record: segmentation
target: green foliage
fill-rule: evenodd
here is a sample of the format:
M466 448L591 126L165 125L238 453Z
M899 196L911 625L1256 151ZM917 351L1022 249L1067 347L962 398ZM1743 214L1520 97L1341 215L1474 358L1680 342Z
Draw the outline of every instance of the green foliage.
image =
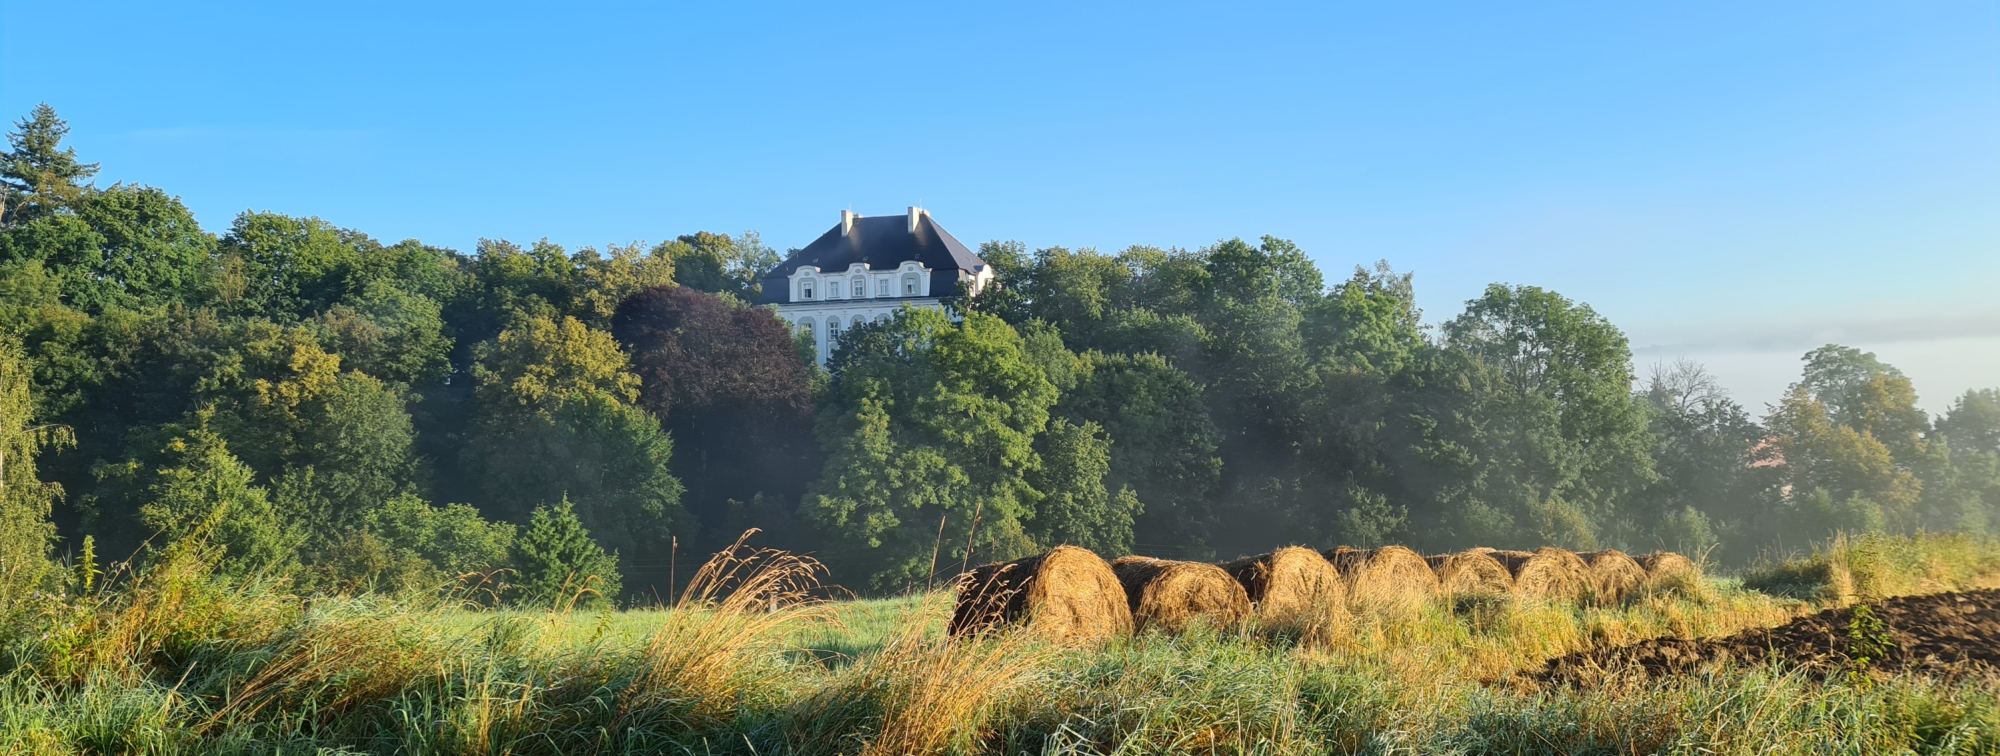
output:
M192 213L175 197L155 188L120 184L90 195L77 206L78 216L89 224L100 240L100 251L92 267L75 271L83 276L83 285L72 290L72 298L81 306L94 310L113 305L156 304L188 300L197 294L208 272L209 261L217 249L217 241L199 226Z
M1939 437L1949 441L1953 446L1968 452L1984 453L1989 452L2000 453L2000 387L1968 391L1955 400L1945 416L1938 421L1936 429Z
M599 604L617 598L622 590L617 555L608 553L593 540L568 501L555 505L536 508L529 518L526 528L514 542L514 562L519 574L515 597L517 602L531 605L560 606Z
M516 528L512 523L486 521L475 508L465 504L434 506L411 494L397 496L360 515L359 528L329 541L334 545L322 559L328 565L326 579L341 589L420 593L434 593L444 588L462 584L477 586L504 584L493 580L495 570L511 566Z
M1204 557L1204 546L1220 514L1213 504L1219 488L1223 462L1218 455L1220 437L1206 410L1200 385L1159 355L1110 355L1090 353L1083 356L1082 373L1075 388L1065 393L1054 412L1069 422L1101 426L1112 443L1104 487L1112 491L1132 490L1145 505L1135 521L1133 539L1148 550L1183 549L1188 556Z
M70 128L47 103L41 103L7 135L9 150L0 156L0 191L8 205L0 215L0 222L12 223L29 221L52 214L77 202L89 192L88 180L98 172L98 164L80 162L73 149L60 146Z
M319 218L297 218L271 213L246 212L238 216L221 242L221 251L229 266L218 296L233 310L281 321L294 321L320 311L340 297L347 269L361 257L345 233Z
M198 548L197 544L218 546L223 552L218 570L230 575L283 574L295 564L306 533L280 516L264 489L254 484L255 472L235 457L221 437L205 427L193 427L167 442L156 468L131 471L142 478L148 500L137 512L145 525L158 532L162 548Z
M48 587L56 569L50 557L56 534L51 517L53 506L62 497L62 488L39 478L35 458L46 449L59 448L71 440L68 429L34 422L35 414L31 395L29 370L17 347L4 337L0 337L0 620L5 620L16 607L24 607L29 594Z
M1327 297L1317 300L1307 309L1304 324L1307 342L1314 360L1327 361L1355 370L1386 375L1400 373L1426 345L1421 324L1421 312L1416 306L1412 274L1396 274L1385 261L1379 261L1372 271L1357 266L1351 278L1337 286Z
M1822 537L1833 531L1873 532L1892 527L1900 530L1914 528L1921 483L1912 472L1898 465L1891 449L1870 433L1835 422L1825 405L1812 397L1804 386L1795 386L1767 420L1772 444L1783 463L1783 473L1798 519L1807 534Z
M664 548L671 534L689 526L679 504L683 488L671 471L673 443L656 420L641 410L596 393L566 398L551 406L530 412L483 419L467 465L478 474L479 499L490 512L516 520L538 506L568 497L586 526L608 547L630 554L652 555Z
M514 517L566 497L575 503L584 524L608 546L632 554L649 554L662 548L671 531L687 526L679 504L683 487L670 470L673 444L656 419L630 403L638 397L639 382L613 337L569 317L561 322L533 316L480 349L475 391L483 410L467 459L488 510Z
M437 385L449 374L452 342L445 333L441 305L430 298L404 290L394 283L377 279L322 313L312 326L316 336L334 352L343 356L344 364L378 378L414 385Z
M1061 418L1051 421L1036 443L1042 464L1030 481L1043 496L1028 524L1029 536L1044 546L1064 544L1081 546L1103 555L1132 553L1134 521L1144 508L1131 488L1108 491L1105 482L1110 470L1111 441L1096 423L1087 422L1079 426Z
M1025 553L1035 546L1024 528L1041 496L1030 477L1041 465L1033 441L1046 425L1058 391L1041 369L1030 361L1018 334L998 318L974 312L957 326L935 311L903 310L881 328L863 330L835 360L835 379L818 430L829 452L821 479L802 507L807 519L834 533L835 558L878 589L930 582L935 570L972 559L1005 559Z
M569 316L559 320L533 315L479 348L474 374L479 398L494 412L541 407L578 396L601 395L623 403L637 400L639 380L629 372L626 356L610 333L597 330Z
M673 280L680 285L700 291L730 295L745 302L756 301L761 292L761 276L782 262L776 251L763 244L756 232L747 232L737 237L707 232L696 232L661 244L650 251L654 257L663 258L672 264Z
M1654 481L1645 408L1629 393L1632 382L1629 351L1624 335L1591 308L1535 286L1511 287L1495 284L1445 326L1446 343L1489 371L1477 381L1488 389L1471 398L1485 405L1476 412L1506 421L1486 428L1495 434L1487 443L1520 449L1508 475L1517 488L1510 509L1530 531L1559 543L1589 546L1599 528L1625 514L1621 507L1632 493Z

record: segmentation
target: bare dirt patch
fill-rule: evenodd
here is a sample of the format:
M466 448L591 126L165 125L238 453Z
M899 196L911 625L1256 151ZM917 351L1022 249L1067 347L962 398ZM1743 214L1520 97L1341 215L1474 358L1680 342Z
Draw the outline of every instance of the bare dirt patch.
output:
M1726 637L1694 640L1665 637L1624 646L1587 650L1550 660L1534 677L1541 682L1588 682L1609 673L1636 669L1652 675L1699 671L1721 663L1759 663L1770 660L1828 671L1839 669L1924 672L1952 676L1966 672L2000 672L2000 589L1893 598L1867 605L1822 611L1773 628L1750 630Z

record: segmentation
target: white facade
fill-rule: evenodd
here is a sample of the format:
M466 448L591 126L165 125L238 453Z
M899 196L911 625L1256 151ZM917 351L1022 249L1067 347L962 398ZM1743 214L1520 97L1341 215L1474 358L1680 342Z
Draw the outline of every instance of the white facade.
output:
M825 270L814 264L799 265L787 278L765 278L766 296L773 294L774 284L782 280L783 294L774 304L778 316L801 334L810 334L818 362L823 366L834 350L842 334L863 324L888 320L900 307L943 309L942 298L960 293L976 294L994 279L992 267L978 264L976 271L956 270L957 291L932 291L935 270L912 258L885 268L873 268L866 262L850 262L844 270ZM928 218L923 208L911 207L903 231L915 235L919 222ZM844 210L838 230L843 238L853 229L860 216Z
M778 316L798 332L811 335L819 363L824 365L843 332L870 322L886 321L902 306L943 310L942 298L931 293L932 271L915 261L905 261L894 269L872 270L864 263L853 263L846 271L830 272L811 266L802 266L790 277L787 301L776 306ZM990 267L963 279L962 284L969 292L977 294L994 277Z

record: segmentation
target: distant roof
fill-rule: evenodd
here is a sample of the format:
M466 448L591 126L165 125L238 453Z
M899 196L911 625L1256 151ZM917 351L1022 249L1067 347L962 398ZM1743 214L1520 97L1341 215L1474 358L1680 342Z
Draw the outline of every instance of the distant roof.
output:
M935 222L928 213L922 210L915 231L911 232L906 214L879 216L856 216L851 230L843 235L839 223L764 275L761 302L770 303L783 302L789 289L786 281L800 266L811 265L830 273L845 272L852 263L864 263L874 270L893 269L905 261L914 260L932 270L934 294L956 292L959 271L971 274L984 267L985 262Z

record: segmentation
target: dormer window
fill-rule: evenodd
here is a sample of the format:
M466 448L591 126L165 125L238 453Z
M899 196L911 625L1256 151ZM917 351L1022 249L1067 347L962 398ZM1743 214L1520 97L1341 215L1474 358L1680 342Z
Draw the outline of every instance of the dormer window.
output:
M892 284L890 280L886 278L878 279L877 286L877 296L882 297L887 297L891 296L891 288Z
M831 280L828 284L828 299L837 299L841 298L841 291L840 282Z
M801 283L801 300L812 300L814 297L814 289L812 281L806 281Z
M851 290L854 297L859 298L865 297L867 293L866 282L862 276L854 276L851 282L852 286Z
M903 282L904 296L918 296L918 279L916 275L912 274L906 274L903 278Z

